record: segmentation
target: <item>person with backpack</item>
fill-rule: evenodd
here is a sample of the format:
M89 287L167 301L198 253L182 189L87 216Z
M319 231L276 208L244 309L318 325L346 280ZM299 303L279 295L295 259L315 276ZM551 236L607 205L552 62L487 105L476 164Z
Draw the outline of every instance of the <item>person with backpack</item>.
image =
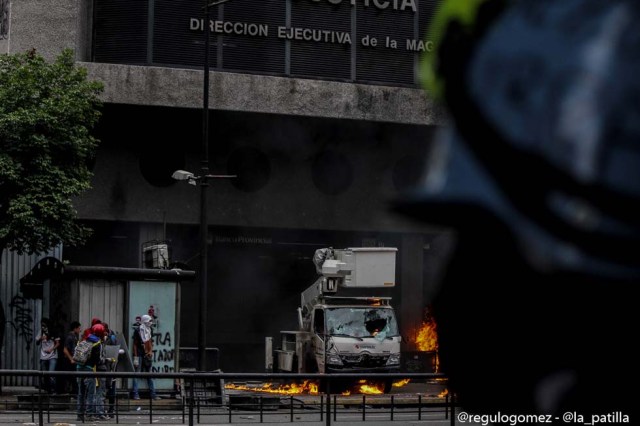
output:
M93 326L98 324L102 324L102 322L99 318L95 317L91 319L91 323L90 327L84 330L82 336L82 340L86 340L88 337L92 332L92 328Z
M97 365L101 362L102 346L102 339L105 330L103 324L97 324L91 327L91 332L86 340L79 342L75 349L73 358L76 363L76 368L78 372L82 372L95 371ZM95 401L96 387L96 379L93 377L78 377L77 421L94 420L96 411Z

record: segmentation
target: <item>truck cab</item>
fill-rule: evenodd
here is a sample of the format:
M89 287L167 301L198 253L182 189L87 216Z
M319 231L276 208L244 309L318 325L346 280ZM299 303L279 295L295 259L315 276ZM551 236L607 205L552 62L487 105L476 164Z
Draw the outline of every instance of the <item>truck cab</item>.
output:
M319 372L397 372L400 364L400 337L393 307L386 305L378 305L380 299L370 299L367 304L362 303L367 301L344 300L345 304L328 304L315 307L313 314L313 342L314 358Z

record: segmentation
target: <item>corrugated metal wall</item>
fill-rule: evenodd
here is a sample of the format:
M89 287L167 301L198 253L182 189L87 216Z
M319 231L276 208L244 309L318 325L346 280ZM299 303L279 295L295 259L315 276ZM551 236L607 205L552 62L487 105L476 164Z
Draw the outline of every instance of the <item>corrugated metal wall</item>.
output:
M62 259L62 245L48 253L40 256L32 255L18 255L7 250L2 250L0 269L0 297L6 318L4 326L5 335L1 353L0 365L1 369L39 369L39 348L35 343L35 337L39 330L40 321L42 317L42 300L29 300L24 298L20 292L19 280L30 271L35 264L43 257L50 256ZM2 377L2 386L29 386L34 384L30 378L22 377Z
M125 295L125 281L119 282L96 279L91 280L80 280L79 291L79 320L83 328L88 328L91 323L91 319L96 317L109 324L109 328L122 333L126 314Z

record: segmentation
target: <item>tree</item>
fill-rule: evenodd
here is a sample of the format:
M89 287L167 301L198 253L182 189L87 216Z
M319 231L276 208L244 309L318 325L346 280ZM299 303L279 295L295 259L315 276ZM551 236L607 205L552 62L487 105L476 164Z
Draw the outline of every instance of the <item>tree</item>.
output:
M6 248L21 253L42 253L61 243L77 245L85 241L91 231L76 221L77 214L71 199L90 187L91 172L90 167L98 141L89 133L100 117L101 102L98 97L103 87L101 83L87 80L87 71L75 64L73 51L66 49L54 62L48 62L33 50L15 55L0 55L0 252ZM5 316L0 302L0 349L3 341Z

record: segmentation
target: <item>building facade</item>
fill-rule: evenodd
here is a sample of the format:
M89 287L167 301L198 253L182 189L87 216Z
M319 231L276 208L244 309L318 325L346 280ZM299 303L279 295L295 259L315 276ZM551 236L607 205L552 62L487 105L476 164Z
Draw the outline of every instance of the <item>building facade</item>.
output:
M318 248L380 245L398 247L398 284L393 293L407 352L414 349L411 336L419 328L425 307L431 302L451 239L448 233L396 216L389 209L390 202L420 180L436 127L444 123L443 115L416 82L420 54L431 47L424 37L437 4L436 0L235 0L210 8L209 167L213 174L236 174L237 179L211 181L208 198L209 245L208 344L220 348L220 366L227 371L261 371L264 338L295 327L299 293L314 281L313 251ZM101 141L93 169L93 188L75 201L80 218L94 228L94 235L84 248L65 247L64 260L77 265L135 267L143 266L142 245L151 241L168 241L171 262L198 271L199 189L171 179L172 172L181 169L198 173L202 156L204 29L203 0L5 0L1 1L0 53L14 53L34 48L50 60L67 47L75 49L78 64L87 68L90 78L105 82L103 117L95 131ZM181 345L197 347L198 284L183 286L180 310Z

